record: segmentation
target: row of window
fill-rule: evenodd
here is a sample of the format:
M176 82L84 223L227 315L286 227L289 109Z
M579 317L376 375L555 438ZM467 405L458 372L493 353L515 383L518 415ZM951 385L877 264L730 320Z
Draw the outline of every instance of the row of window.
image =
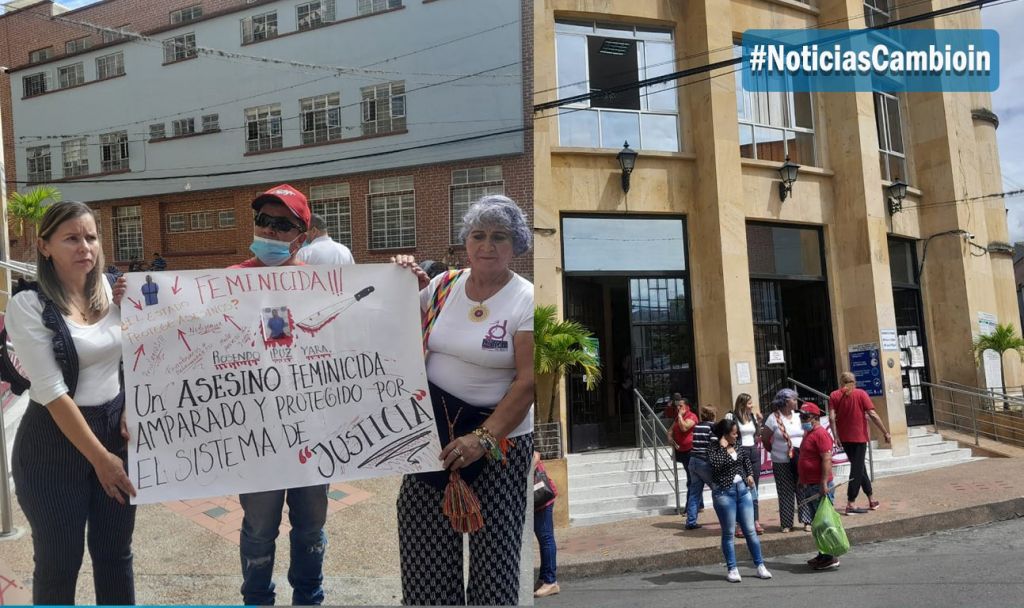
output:
M559 116L559 143L566 147L619 148L625 140L635 149L676 152L680 150L677 81L620 90L624 86L676 71L675 49L671 30L617 25L558 21L556 25L556 63L560 98L590 93L590 98L568 105ZM743 89L741 72L736 70L736 86L740 155L745 158L781 161L788 157L799 165L820 166L820 158L816 149L814 103L810 92L768 92L765 79L756 82L753 90ZM908 179L900 104L898 98L885 93L875 93L875 99L882 177L887 180ZM889 0L867 0L864 13L870 25L882 25L890 21ZM734 46L735 56L740 56L742 47Z
M416 247L416 216L414 178L410 176L395 176L370 180L367 207L369 219L369 249L375 250ZM451 242L456 244L462 225L461 220L472 201L486 194L504 194L502 167L495 165L453 171L450 188ZM327 224L328 232L334 240L352 248L351 204L349 183L337 183L311 187L308 199L312 212L323 217ZM128 260L143 257L141 206L136 206L114 208L114 229L115 259ZM231 208L187 213L181 212L166 214L166 230L170 233L234 228L236 224L235 213Z
M100 150L101 172L105 173L129 169L129 154L127 131L119 131L100 135ZM89 175L88 141L86 137L64 140L61 145L63 178ZM34 183L47 182L53 180L52 171L51 147L47 145L26 148L28 181Z
M23 77L23 96L27 98L43 94L50 91L77 86L85 83L84 61L58 67L56 73L56 87L53 82L53 72L48 70L28 75ZM123 52L119 51L95 58L96 74L96 80L103 80L125 74Z

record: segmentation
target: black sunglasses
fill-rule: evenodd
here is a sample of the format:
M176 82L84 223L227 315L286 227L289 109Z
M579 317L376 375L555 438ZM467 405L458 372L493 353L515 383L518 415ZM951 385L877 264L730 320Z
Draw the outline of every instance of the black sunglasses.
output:
M258 213L254 219L254 224L259 227L269 227L277 232L287 232L293 230L303 232L304 228L293 223L286 218L274 216L270 216L263 213Z

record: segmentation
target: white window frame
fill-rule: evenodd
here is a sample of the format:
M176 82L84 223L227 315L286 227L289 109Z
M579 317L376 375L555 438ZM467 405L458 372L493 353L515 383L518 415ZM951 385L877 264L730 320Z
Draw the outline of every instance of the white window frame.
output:
M334 241L344 244L351 249L352 244L351 204L349 183L337 183L314 186L310 188L309 202L312 213L317 214L324 218L327 225L327 231Z
M368 247L371 250L403 249L416 247L416 214L414 180L412 176L399 176L370 180L367 197ZM397 220L398 226L388 225Z
M277 11L271 11L269 12L244 18L240 20L241 28L242 43L246 44L266 40L277 37L278 33Z
M193 58L197 56L195 32L190 32L163 40L164 56L164 63L168 64Z
M186 213L167 213L167 233L182 233L187 232L188 228L187 215Z
M101 39L104 44L113 42L127 38L127 36L124 31L131 24L125 24L119 27L118 27L116 32L107 30L101 31Z
M53 46L49 46L44 48L34 50L29 52L29 63L36 63L48 60L53 56Z
M237 223L234 209L221 209L217 211L217 225L218 229L232 229L236 227Z
M115 259L121 261L142 260L144 250L141 209L140 205L115 207L113 211L113 219L115 254Z
M150 132L149 140L157 140L166 138L166 123L154 123L149 126Z
M501 165L486 166L452 170L452 182L449 187L450 239L450 245L462 245L458 237L462 227L462 219L471 204L483 196L490 194L504 194L503 170Z
M97 80L102 80L118 76L125 75L123 51L118 52L102 56L96 58L96 66Z
M172 137L181 137L195 134L195 121L194 117L189 117L187 118L177 119L172 121Z
M361 131L363 136L382 134L405 130L407 125L406 121L407 107L404 80L361 87Z
M246 139L246 152L249 153L283 148L283 142L281 104L268 104L245 109Z
M358 0L357 5L357 15L360 16L368 15L402 7L402 0Z
M202 132L206 133L220 131L219 122L219 114L209 114L201 116L202 124Z
M52 180L52 162L51 149L50 145L26 147L26 156L28 177L28 181L34 183L43 183Z
M342 138L340 93L331 93L307 98L300 99L300 127L302 144L306 145L334 141Z
M83 62L79 62L69 65L61 66L57 69L59 89L64 89L80 85L85 83L84 70L84 66Z
M193 21L202 17L203 13L202 6L201 4L195 4L190 6L175 10L170 12L170 22L172 25L186 23Z
M215 229L215 221L213 215L213 211L206 210L206 211L191 212L189 215L189 222L190 230L195 231L209 231Z
M889 157L894 157L900 159L905 173L909 174L910 170L906 150L906 121L900 97L889 93L875 91L873 97L876 119L876 126L879 137L879 147L881 178L886 181L893 182L897 177L907 184L911 183L909 175L893 175L890 166ZM900 147L904 151L900 152L894 145L894 135L890 125L888 108L890 104L895 107L899 122ZM886 111L881 111L880 104L884 100Z
M865 27L884 26L891 22L893 18L893 11L891 6L889 0L866 0L863 2Z
M88 149L87 139L84 137L62 141L62 156L63 176L64 178L81 176L89 174Z
M108 172L129 169L129 148L127 131L119 131L117 132L104 134L100 136L101 146L100 150L101 172Z
M316 28L334 22L336 17L335 6L335 0L313 0L296 6L296 21L298 31L304 31Z
M91 47L91 41L89 36L85 36L70 40L65 42L65 54L69 55L86 50Z
M28 75L23 77L23 97L27 98L44 94L49 92L51 79L49 71L45 71Z

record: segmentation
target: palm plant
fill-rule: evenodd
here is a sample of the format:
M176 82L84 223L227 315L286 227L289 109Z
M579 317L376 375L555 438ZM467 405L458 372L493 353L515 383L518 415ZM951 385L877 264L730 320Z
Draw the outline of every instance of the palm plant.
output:
M24 235L25 224L28 223L33 229L37 229L49 205L61 201L61 193L55 188L51 186L41 186L25 193L14 192L8 195L8 212L11 218L17 221L16 225L16 232L19 237Z
M1011 324L998 324L990 335L978 337L974 342L972 348L976 361L980 364L983 358L983 353L987 350L992 350L1000 354L1000 366L1005 387L1005 372L1002 361L1002 354L1011 350L1016 351L1020 356L1024 356L1024 340L1017 333L1015 327Z
M592 343L593 335L579 323L574 321L557 321L556 307L552 305L535 307L534 330L535 351L534 362L535 372L539 375L548 376L552 382L547 418L547 422L554 422L554 408L560 381L568 371L577 367L585 374L587 390L595 390L601 377L600 361Z

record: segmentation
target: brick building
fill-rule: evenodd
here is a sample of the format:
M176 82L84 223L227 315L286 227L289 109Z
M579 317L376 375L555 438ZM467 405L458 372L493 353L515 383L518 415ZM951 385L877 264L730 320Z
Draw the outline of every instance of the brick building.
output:
M504 192L532 214L532 138L524 137L525 91L532 91L532 16L520 4L499 0L184 0L171 3L154 0L106 0L71 12L47 0L0 16L1 62L9 68L0 83L8 190L25 191L41 183L56 186L67 200L84 200L99 211L106 259L124 269L133 258L148 260L159 251L173 268L219 267L247 258L251 238L249 201L259 192L284 181L307 193L314 211L326 216L333 238L350 246L358 263L384 261L397 252L464 263L461 247L453 247L459 219L469 201L486 192ZM26 260L28 238L11 242L12 258ZM530 259L517 260L515 270L532 276Z

